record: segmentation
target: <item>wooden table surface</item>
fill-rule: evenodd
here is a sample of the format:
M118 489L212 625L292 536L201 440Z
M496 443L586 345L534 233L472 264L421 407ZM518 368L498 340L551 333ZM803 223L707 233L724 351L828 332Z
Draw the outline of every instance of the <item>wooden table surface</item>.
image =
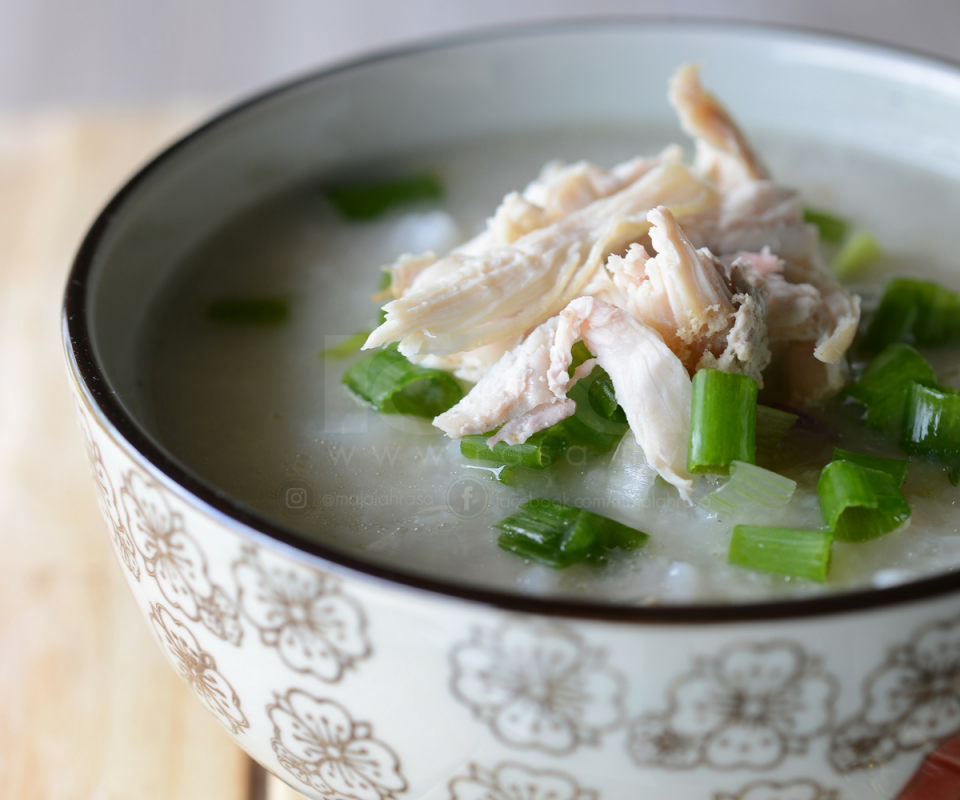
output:
M49 114L0 119L0 551L0 752L0 795L9 800L234 800L299 797L255 767L168 666L127 590L105 535L70 396L60 337L59 310L67 271L81 236L107 198L135 168L199 119L207 109L185 108L111 115Z

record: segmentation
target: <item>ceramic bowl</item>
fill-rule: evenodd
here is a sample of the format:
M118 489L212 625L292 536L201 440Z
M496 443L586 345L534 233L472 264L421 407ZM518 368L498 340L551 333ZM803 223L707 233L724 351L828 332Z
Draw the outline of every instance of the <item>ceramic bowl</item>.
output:
M81 246L67 287L63 334L83 432L112 546L139 606L170 662L242 748L269 770L309 797L365 800L503 798L650 800L875 800L894 797L931 749L960 729L960 575L940 576L893 588L790 602L726 606L620 607L533 599L417 577L345 555L259 514L189 472L147 432L137 386L140 324L159 288L190 248L239 211L312 173L465 137L601 119L674 126L662 89L671 70L686 59L709 64L709 84L738 111L745 128L776 128L861 147L960 176L960 71L950 66L866 44L765 28L622 22L515 31L429 46L360 61L291 83L229 110L174 145L134 177L106 207Z

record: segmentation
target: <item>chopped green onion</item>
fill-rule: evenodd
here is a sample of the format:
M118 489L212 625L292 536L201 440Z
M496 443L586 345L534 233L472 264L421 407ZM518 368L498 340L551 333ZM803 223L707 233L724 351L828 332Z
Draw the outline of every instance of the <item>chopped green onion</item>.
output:
M369 337L370 331L359 331L346 337L338 344L321 351L320 358L339 359L345 358L359 351L366 340Z
M572 534L580 514L578 509L547 500L535 499L521 505L518 511L493 525L504 532L497 538L499 546L524 557L531 558L556 568L565 567L589 550L591 542L573 538Z
M721 518L758 506L776 508L787 504L792 497L796 488L796 482L773 472L745 462L733 461L730 466L730 480L700 501L701 506L716 513Z
M574 414L553 426L559 436L563 437L569 446L586 446L600 453L608 452L618 443L628 428L626 424L606 419L597 414L591 405L588 388L577 383L567 393L567 397L574 400L578 407Z
M836 255L831 266L834 274L838 280L849 280L883 256L883 249L875 237L864 231L857 231L845 242L840 250Z
M594 370L589 377L590 382L588 388L590 406L600 415L607 420L623 423L627 422L625 413L618 403L612 380L603 368L598 366Z
M754 570L806 578L819 582L826 580L830 562L832 536L830 531L737 525L734 529L728 553L728 563Z
M687 466L690 473L709 473L728 474L730 463L735 460L755 464L756 411L758 387L755 380L747 376L710 369L702 369L694 375L691 422Z
M612 380L602 367L596 366L589 375L580 381L577 385L585 384L588 390L590 407L604 419L621 423L626 423L626 417L616 398ZM578 341L571 347L571 363L568 369L568 375L572 377L576 369L594 356L582 341Z
M352 365L343 375L342 382L351 390L381 413L401 413L432 418L452 407L462 398L462 390L456 380L448 373L415 365L394 349L385 349L372 354Z
M588 376L582 379L568 390L567 397L574 400L577 406L576 413L556 425L563 429L570 445L586 445L600 452L607 452L617 444L628 428L622 409L615 405L612 411L597 398L601 392L605 397L606 390L595 391L598 383L609 383L609 393L613 393L612 384L607 373L597 365Z
M365 220L372 219L395 207L419 201L441 199L444 194L443 187L434 175L422 174L403 178L376 182L341 185L330 187L326 190L326 195L343 217L353 220Z
M777 449L800 417L796 414L764 405L758 404L756 408L756 448L758 457L768 461L773 459Z
M487 440L494 434L491 432L479 435L470 435L462 437L460 445L461 454L467 458L502 464L513 465L537 469L544 469L559 459L567 449L568 442L564 432L556 430L557 426L552 427L534 434L521 444L510 444L500 440L492 449L488 447Z
M834 538L839 541L862 541L878 537L899 527L910 517L910 508L901 494L894 479L889 472L870 469L846 460L832 461L822 472L818 484L818 490L823 518L834 533Z
M805 222L816 225L819 231L820 239L827 242L840 243L846 236L849 225L845 220L822 210L806 207L803 211L803 217Z
M626 416L616 399L612 381L607 372L601 367L597 366L583 379L578 384L585 384L588 390L590 407L604 419L621 423L626 423ZM568 376L572 377L576 369L590 359L595 357L582 341L578 341L571 347L571 363L568 369Z
M960 469L960 395L957 391L941 387L931 387L914 383L909 386L904 416L901 443L909 453L942 461L953 471Z
M207 318L214 322L253 325L277 325L286 321L289 315L289 300L284 297L274 297L257 299L225 299L210 302L207 307Z
M869 363L859 381L847 389L847 394L866 406L864 418L869 426L876 429L900 429L909 387L913 383L936 385L936 376L931 366L914 348L906 344L891 344Z
M620 550L632 550L640 548L649 538L648 534L636 529L603 516L582 509L577 526L591 529L594 533L596 541L601 551Z
M891 342L905 342L922 346L937 345L960 339L960 295L931 282L901 277L888 283L879 307L864 337L863 348L870 352L878 352Z
M575 562L597 557L612 549L635 549L643 545L648 538L646 534L605 517L548 500L535 498L521 505L517 511L494 525L502 531L498 539L499 546L520 556L538 561L554 568L564 568Z
M576 341L571 349L571 363L568 369L568 376L572 377L577 368L590 359L594 358L593 354L587 348L583 341Z
M893 459L856 453L839 448L834 446L832 457L832 461L849 461L864 467L889 473L894 480L897 487L901 486L905 478L910 462L906 459Z
M566 395L577 403L577 410L573 415L546 429L533 434L523 444L510 444L501 440L492 449L487 446L487 441L493 432L466 436L461 439L461 452L464 457L503 464L510 464L538 469L543 469L558 460L571 446L583 446L602 453L611 450L623 436L628 428L626 424L602 418L591 407L587 388L584 384L589 381L590 376L575 384Z

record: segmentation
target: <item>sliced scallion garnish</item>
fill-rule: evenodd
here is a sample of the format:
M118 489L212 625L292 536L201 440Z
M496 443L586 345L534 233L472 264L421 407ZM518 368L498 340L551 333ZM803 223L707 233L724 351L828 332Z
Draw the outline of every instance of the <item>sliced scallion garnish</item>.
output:
M461 387L452 376L439 370L423 368L412 363L395 349L386 349L372 354L352 365L343 375L342 382L352 391L381 413L400 413L432 418L445 411L457 403L463 396Z
M799 418L797 414L764 405L758 404L756 408L756 444L757 456L766 460L771 460L775 455L778 448Z
M591 407L599 414L607 420L623 423L627 422L625 413L618 403L612 380L603 368L597 366L591 374L588 390Z
M604 419L622 423L626 423L626 416L616 399L613 383L608 374L602 367L596 366L588 376L580 381L578 385L585 384L588 390L591 408ZM582 341L578 341L571 347L571 363L568 369L568 375L572 377L576 369L588 360L594 357Z
M402 178L382 181L339 185L327 188L325 194L342 216L351 220L367 220L372 219L395 207L424 200L437 200L442 198L444 194L443 186L435 176L428 174L421 174Z
M891 475L897 487L901 486L905 478L910 461L906 459L893 459L856 453L842 449L834 446L832 457L832 461L842 460L851 462L867 468L886 472Z
M881 430L900 429L906 403L908 389L912 382L931 386L936 384L936 376L931 366L914 348L907 344L898 343L889 345L875 358L870 362L859 380L847 389L846 393L866 406L864 418L870 427Z
M564 568L575 562L604 555L607 551L615 549L635 549L643 545L648 538L646 534L605 517L548 500L535 498L522 504L516 512L495 524L502 532L498 538L499 546L522 557L532 559L556 568Z
M501 440L491 450L485 443L493 432L466 436L461 439L461 452L465 457L503 464L511 464L539 469L543 469L556 461L571 447L581 446L600 453L607 452L617 444L628 429L626 423L607 419L597 413L590 402L589 388L600 367L596 367L590 375L571 387L566 396L576 402L576 412L571 416L542 431L535 433L522 444L509 444Z
M607 452L617 444L628 428L626 420L613 395L612 383L607 373L597 365L587 377L582 379L568 390L567 397L575 401L577 408L574 414L556 425L565 430L567 439L571 445L586 445L599 452ZM600 398L608 398L613 405L612 409ZM596 389L598 385L608 384L609 388Z
M571 363L568 369L568 376L572 377L576 369L588 360L595 357L593 355L582 341L576 341L571 349Z
M223 299L210 302L207 307L207 318L214 322L250 325L277 325L286 321L289 315L289 300L285 297L270 297L268 298L238 299Z
M892 342L905 342L920 346L939 345L960 339L960 295L932 282L906 278L891 280L886 287L879 307L863 339L863 348L870 352L878 352Z
M557 426L552 427L534 434L521 444L510 444L504 441L497 442L492 449L486 444L492 433L464 436L460 442L461 454L466 458L499 464L513 465L537 469L544 469L559 459L567 449L568 443L564 432L556 430Z
M820 239L827 242L839 243L845 238L850 224L843 219L827 212L806 206L803 210L803 217L805 222L816 225L819 231Z
M885 534L901 526L910 516L910 508L901 494L895 480L889 472L866 468L847 460L838 460L826 465L817 484L823 518L834 534L834 538L839 541L865 541Z
M700 369L693 378L692 409L687 468L692 473L708 473L727 474L732 461L743 461L751 464L755 463L756 411L758 387L755 380L747 376L710 369Z
M728 553L728 563L750 569L784 575L807 578L819 582L826 580L830 562L832 536L830 531L738 525L734 529Z
M855 277L861 272L883 256L883 249L875 237L864 231L857 231L848 238L834 258L831 267L834 274L838 280L848 280Z
M915 383L909 387L903 421L901 444L911 454L944 462L953 474L960 468L960 392L946 388L925 386ZM955 475L949 475L952 483Z
M701 506L716 513L721 518L759 506L770 508L780 507L787 504L792 497L797 485L795 481L768 470L743 462L735 461L730 464L730 480L700 501Z

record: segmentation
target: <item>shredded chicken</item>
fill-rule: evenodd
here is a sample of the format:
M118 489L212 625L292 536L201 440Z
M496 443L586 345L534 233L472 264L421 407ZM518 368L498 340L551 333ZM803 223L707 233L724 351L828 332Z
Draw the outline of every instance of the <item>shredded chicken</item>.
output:
M455 249L453 253L481 255L495 247L512 243L522 236L570 213L585 207L599 198L608 196L635 182L658 165L681 162L682 150L676 145L670 145L654 158L637 157L614 167L610 172L585 160L566 166L558 162L547 163L538 179L530 183L522 194L514 192L507 195L488 224L488 231ZM503 354L519 343L520 335L512 335L496 342L458 353L443 355L412 355L410 359L425 366L450 371L463 380L477 382ZM453 261L435 270L427 270L438 261L432 252L418 256L404 255L393 265L385 268L392 276L390 294L396 298L403 297L414 285L421 290L441 278L444 270L454 265Z
M474 383L479 381L506 352L511 350L523 340L523 335L519 334L467 351L446 355L437 355L427 354L419 356L413 356L410 360L425 367L450 371L458 378Z
M766 320L770 341L815 341L819 336L819 310L822 304L822 297L817 287L804 283L795 284L787 281L783 276L784 262L770 252L769 247L765 247L761 253L738 252L732 258L733 268L743 261L750 264L754 272L762 276L765 282L767 311Z
M452 254L429 268L448 262L443 278L421 291L415 284L408 293L384 306L387 320L368 337L364 350L399 340L401 353L410 357L421 353L446 354L468 350L524 332L564 308L569 301L577 297L610 253L619 251L648 231L647 211L664 204L678 216L703 212L717 203L716 193L681 164L662 164L620 192L597 201L509 244L479 256Z
M490 431L543 405L551 405L561 400L549 388L546 377L550 364L550 351L554 341L558 321L556 317L544 322L528 335L522 344L504 354L486 374L458 404L434 419L433 424L453 438Z
M468 255L481 256L498 247L511 244L524 235L547 225L604 197L608 197L634 183L657 166L680 163L683 149L671 144L655 157L638 157L618 165L609 171L587 161L564 165L559 162L551 162L544 167L539 178L531 182L522 193L512 192L507 195L489 220L485 231L452 251L450 255ZM412 288L421 291L443 280L448 271L457 269L457 261L445 259L438 264L432 253L421 256L404 255L392 266L384 268L393 275L404 260L430 258L430 262L415 275L416 281L395 281L391 288L393 298L400 298Z
M684 498L688 498L695 479L686 469L692 396L692 381L679 359L666 345L657 331L635 319L623 310L591 297L580 297L571 302L561 313L553 347L548 382L557 397L562 397L579 376L567 377L573 343L581 340L611 377L617 399L624 411L633 434L651 464L665 480L676 486Z
M701 222L700 232L713 252L723 254L745 251L756 252L768 248L782 260L782 273L784 281L795 286L805 285L816 290L821 297L816 309L816 323L813 336L804 337L815 339L814 355L817 359L829 363L840 360L852 343L860 318L860 297L850 295L835 278L820 256L816 227L804 223L802 203L798 194L766 181L741 184L723 198L715 226ZM780 286L781 297L787 297L792 291ZM812 299L813 293L806 289L800 293Z
M593 286L598 296L627 310L632 316L657 330L691 374L704 366L751 375L762 387L762 372L769 362L770 355L766 343L765 280L757 274L749 281L740 277L741 268L730 272L706 249L696 250L668 209L658 208L647 214L652 226L649 237L658 254L651 258L642 245L632 244L625 257L611 255L606 265L619 296L598 281Z
M696 140L695 170L708 178L723 192L743 182L764 179L767 174L741 132L725 110L714 97L700 85L698 66L688 63L677 70L670 82L668 98L678 114L683 130Z
M685 469L693 374L704 367L748 375L786 401L801 406L819 403L842 387L848 372L845 357L859 322L860 302L840 285L821 260L817 228L805 223L798 193L774 184L735 123L714 97L701 87L696 66L681 66L670 83L669 98L697 149L693 168L683 166L679 147L671 146L653 158L634 158L607 171L591 163L549 164L524 191L507 194L481 234L438 260L432 253L403 256L387 270L392 277L385 322L369 336L364 349L395 342L407 358L475 382L473 389L456 405L433 421L451 438L497 430L487 443L519 443L577 412L567 390L599 365L607 371L633 434L650 464L688 500L695 478ZM580 340L594 355L569 375L572 346Z

